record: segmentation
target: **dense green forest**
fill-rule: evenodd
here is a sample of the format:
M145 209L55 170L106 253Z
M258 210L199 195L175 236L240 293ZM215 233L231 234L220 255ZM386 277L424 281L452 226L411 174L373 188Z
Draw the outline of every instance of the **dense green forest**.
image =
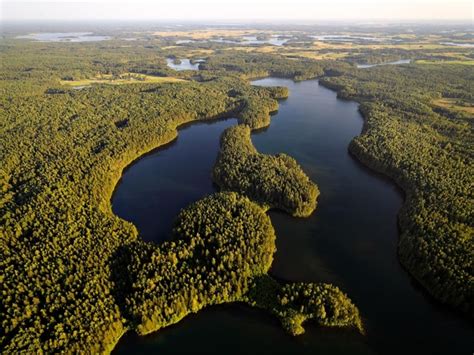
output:
M280 320L285 330L291 334L296 335L304 333L303 323L310 320L324 326L335 327L339 326L356 328L363 334L364 330L358 309L354 306L350 300L341 290L334 286L329 284L303 283L289 283L282 285L278 282L267 275L263 275L252 279L249 292L244 296L245 301L252 306L264 309L277 316Z
M228 129L222 134L220 152L213 172L214 180L222 189L236 191L249 197L267 207L281 209L295 216L305 217L311 214L316 208L316 200L319 193L318 188L305 174L294 159L284 154L273 156L258 153L252 143L250 137L251 131L248 125L239 125Z
M270 113L278 109L278 99L288 97L287 89L252 87L248 79L271 75L301 80L318 77L323 84L338 91L340 97L359 101L366 121L363 134L352 142L349 150L365 164L392 177L406 192L406 203L400 215L401 232L399 254L404 267L439 300L473 315L473 246L473 158L472 113L440 107L435 101L444 98L454 99L462 107L473 107L474 77L472 66L418 64L357 70L352 63L369 54L368 62L380 62L384 58L421 56L421 51L382 50L356 52L345 60L317 60L274 53L245 52L221 43L176 46L170 38L138 41L134 44L117 39L101 43L40 43L4 38L0 42L0 348L7 353L74 352L109 352L124 332L131 328L142 334L167 326L208 305L238 301L266 310L278 317L289 334L303 333L302 323L311 319L324 326L351 326L363 331L359 311L337 286L315 283L282 283L267 275L275 250L275 234L262 206L279 208L297 216L306 216L315 209L318 190L292 158L285 155L268 156L258 153L250 142L250 131L270 124ZM110 198L124 168L141 155L176 138L178 126L188 122L237 116L241 125L227 131L222 137L221 150L214 172L215 181L226 191L202 199L180 213L171 240L159 246L141 241L135 227L111 213ZM134 73L185 80L172 83L136 83L132 85L93 84L78 90L60 82L94 78L98 75L118 75ZM166 58L206 58L199 71L175 71L166 66Z
M62 94L32 94L13 99L2 95L2 104L10 119L3 122L2 147L3 192L2 199L2 306L2 346L10 352L43 350L78 349L87 346L98 351L112 344L123 330L122 318L112 293L113 283L110 278L110 260L118 248L136 239L137 232L133 226L114 216L110 210L110 196L123 168L141 154L175 138L177 125L195 119L221 116L233 107L224 89L209 85L173 85L138 87L131 85L112 88L105 86L91 88L86 91L69 91ZM194 103L189 106L178 107L174 101Z
M241 299L248 289L248 284L253 277L265 274L271 265L275 248L275 234L269 218L261 208L246 198L234 193L218 193L198 201L181 212L175 224L172 241L164 243L158 247L151 243L137 242L127 246L120 251L121 257L116 260L118 285L122 285L124 311L140 334L146 334L178 321L190 312L195 312L208 305L237 301Z
M317 62L309 60L305 60L294 62L280 56L259 54L233 53L211 56L206 62L201 65L202 70L217 70L234 71L248 78L271 76L295 78L297 80L302 80L316 77L322 75L324 66Z

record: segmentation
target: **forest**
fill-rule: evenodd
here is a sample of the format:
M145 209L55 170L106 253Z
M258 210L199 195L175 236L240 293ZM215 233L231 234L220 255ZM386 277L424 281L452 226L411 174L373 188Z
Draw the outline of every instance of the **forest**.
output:
M267 275L253 278L249 291L245 296L245 301L252 306L264 309L278 317L286 331L293 335L299 335L304 333L303 322L312 321L322 326L333 327L353 327L363 334L365 333L361 318L358 310L347 296L335 285L320 283L293 283L281 284Z
M271 265L275 248L275 234L269 218L261 208L246 198L234 193L218 193L198 201L181 212L176 220L172 240L163 244L158 247L150 243L136 242L119 251L122 255L116 260L118 285L122 292L124 312L140 334L146 334L178 321L189 313L196 312L207 305L236 301L241 299L248 289L248 284L252 278L266 273Z
M401 232L398 252L403 266L438 300L472 317L474 313L473 240L473 158L472 113L435 104L441 99L453 99L464 108L474 105L474 67L456 64L383 66L358 71L354 64L361 56L376 64L386 58L470 56L465 49L451 49L449 55L438 49L423 50L360 49L344 60L309 58L300 54L303 49L291 42L279 51L264 52L261 45L247 50L223 43L175 45L171 37L140 39L133 46L118 35L116 39L102 42L66 43L30 42L7 36L0 41L0 348L7 353L110 352L128 329L143 335L169 325L206 306L239 301L275 315L290 334L302 334L304 322L311 320L319 325L353 327L363 334L362 316L349 297L335 285L313 282L283 282L268 275L276 248L274 230L265 209L274 207L295 216L307 216L315 210L319 190L294 159L284 154L272 156L259 153L251 143L251 131L268 126L280 100L288 96L288 89L253 87L248 80L269 75L299 80L319 78L321 84L337 91L340 98L358 101L365 120L364 132L349 145L350 152L367 166L392 178L405 192L405 203L399 217ZM204 198L185 208L177 218L170 240L159 245L142 241L135 226L113 215L109 199L126 166L142 155L176 138L179 125L199 120L210 120L236 116L240 122L222 135L220 153L212 174L223 191ZM204 59L199 71L175 71L166 66L166 57ZM155 78L111 85L97 78L119 78L124 75ZM85 89L63 84L64 82L87 81ZM308 40L306 34L296 40Z

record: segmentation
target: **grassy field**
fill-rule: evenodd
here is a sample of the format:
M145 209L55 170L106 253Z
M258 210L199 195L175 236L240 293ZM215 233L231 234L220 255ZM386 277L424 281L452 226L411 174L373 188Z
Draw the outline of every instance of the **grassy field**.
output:
M106 84L117 85L142 83L156 83L179 82L185 81L185 80L173 77L162 77L146 75L142 74L130 73L125 73L118 77L110 75L103 74L95 77L91 79L69 80L61 80L60 83L61 85L74 86L86 86L94 84Z
M348 52L341 52L337 53L333 52L321 53L317 51L309 50L303 50L299 51L289 51L285 53L282 54L285 56L294 57L307 58L317 60L334 60L343 58L349 54Z
M439 65L441 64L460 65L467 65L471 66L474 65L474 60L452 60L447 61L443 60L418 60L414 63L419 64Z
M270 45L266 46L243 46L239 45L239 46L232 47L228 47L223 50L225 50L234 51L232 50L247 52L270 53L276 53L280 51L280 52L284 53L284 49L282 48Z
M322 41L314 41L312 45L320 49L361 49L372 49L376 50L385 49L415 50L423 49L424 50L434 50L452 48L454 47L440 44L423 42L413 43L389 44L357 44L350 42L345 42L341 43Z
M433 104L440 107L452 110L458 111L462 111L470 114L474 114L474 107L470 106L464 106L460 104L459 105L459 100L454 98L442 98L433 101Z
M322 53L318 51L318 48L310 47L291 47L287 48L283 47L269 45L267 46L238 46L225 48L224 50L232 51L236 51L270 54L268 53L277 54L281 54L282 56L291 57L307 58L316 60L320 60L339 59L343 58L349 54L349 52L326 52Z

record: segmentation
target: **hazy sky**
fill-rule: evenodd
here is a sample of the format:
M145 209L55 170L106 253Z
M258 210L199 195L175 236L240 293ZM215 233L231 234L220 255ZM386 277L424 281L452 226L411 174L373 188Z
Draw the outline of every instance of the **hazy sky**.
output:
M167 19L172 20L277 20L282 19L293 20L300 19L311 20L334 19L351 20L374 19L397 20L437 19L468 20L472 21L474 17L474 0L234 0L230 1L222 0L137 0L133 1L113 0L86 0L80 1L68 0L56 1L34 0L25 1L21 0L1 0L1 13L0 18L4 20L39 19L47 20L51 19L72 20L120 19L137 20Z

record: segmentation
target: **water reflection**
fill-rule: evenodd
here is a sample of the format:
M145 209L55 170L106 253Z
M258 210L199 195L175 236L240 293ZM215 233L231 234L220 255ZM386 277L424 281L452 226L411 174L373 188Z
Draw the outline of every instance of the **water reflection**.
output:
M15 37L22 39L30 39L35 40L41 42L87 42L102 41L107 40L111 38L110 36L95 35L91 32L53 32L49 33L43 32L45 33L34 33L26 35Z
M203 61L201 60L193 61L192 63L190 59L179 59L179 62L176 62L175 59L171 58L167 58L166 60L167 62L167 66L173 69L178 71L189 70L199 70L199 64Z
M317 211L308 219L298 219L273 210L270 215L277 234L277 251L271 271L272 275L285 280L333 282L346 291L359 308L364 319L368 334L364 337L351 330L330 329L308 326L305 335L296 338L286 335L276 319L262 312L239 305L212 307L190 316L177 324L146 337L127 335L119 343L115 351L119 353L160 353L255 354L335 354L382 353L459 354L472 352L473 329L469 323L435 303L417 286L399 264L396 251L398 242L397 215L402 203L402 194L389 180L366 169L348 154L347 148L351 139L360 133L363 121L356 103L337 99L336 93L318 85L316 80L295 83L290 80L269 78L254 82L255 85L290 87L290 97L283 101L269 128L253 134L252 139L259 151L272 154L284 152L295 158L321 190ZM231 122L220 122L207 126L194 126L181 132L177 144L140 161L127 170L113 200L114 211L123 218L134 221L147 240L161 241L179 207L212 192L211 169L218 150L218 135ZM163 213L164 217L149 233L139 220L158 220ZM137 222L128 217L133 212Z

